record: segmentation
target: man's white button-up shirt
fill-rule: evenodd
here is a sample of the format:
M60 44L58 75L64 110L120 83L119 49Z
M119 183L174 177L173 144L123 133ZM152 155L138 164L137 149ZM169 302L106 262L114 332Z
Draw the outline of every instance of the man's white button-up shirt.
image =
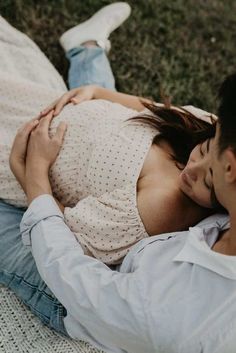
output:
M131 249L121 265L114 270L94 258L84 255L79 243L64 222L62 214L53 198L49 195L42 195L34 200L24 215L21 224L21 230L24 243L32 246L32 252L41 276L67 310L67 315L64 320L66 329L70 337L87 341L109 353L204 353L236 353L236 257L219 254L211 250L221 230L229 228L228 217L223 215L212 216L186 231L154 236L142 240Z

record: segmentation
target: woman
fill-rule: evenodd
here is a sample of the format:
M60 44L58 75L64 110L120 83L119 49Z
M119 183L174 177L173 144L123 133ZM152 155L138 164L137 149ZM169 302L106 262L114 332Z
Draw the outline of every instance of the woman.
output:
M209 161L207 146L210 137L214 136L214 127L207 123L196 119L191 113L182 109L153 104L147 100L142 103L139 98L126 95L97 86L91 85L70 91L41 115L52 114L51 109L55 107L55 114L59 113L62 106L69 102L88 101L78 105L66 105L59 117L53 120L50 131L51 137L55 132L59 123L66 121L68 126L63 145L57 158L51 169L50 177L54 195L64 211L65 220L75 234L87 254L95 257L108 264L118 264L136 242L145 237L160 233L186 229L210 213L205 207L211 207L211 176L209 168L205 169ZM16 128L28 120L29 110L45 104L53 96L58 95L59 87L50 87L36 75L34 68L30 68L30 75L20 67L21 78L17 79L8 74L1 73L2 93L6 98L3 104L11 106L9 118L3 117L1 134L2 152L0 191L1 198L16 205L26 206L25 196L10 171L7 162ZM114 6L122 6L114 4L103 9L85 23L75 28L76 33L80 33L80 40L70 31L62 37L61 41L71 61L70 77L79 77L77 68L101 58L104 65L101 70L111 77L109 82L114 82L112 74L103 49L97 46L97 41L101 44L102 38L91 37L93 33L98 33L96 26L107 25L107 21L115 11ZM105 49L108 33L127 17L127 6L121 17L114 17L113 23L103 31ZM15 97L21 100L21 110L14 108ZM199 175L194 171L196 163L204 166ZM187 169L182 172L192 149ZM84 81L76 82L73 78L73 85L83 85ZM89 38L82 35L83 31L90 34ZM76 38L76 47L72 46L74 38ZM45 68L45 72L52 72L51 68ZM150 110L143 112L144 106ZM30 59L23 53L24 58ZM137 117L137 111L141 112Z

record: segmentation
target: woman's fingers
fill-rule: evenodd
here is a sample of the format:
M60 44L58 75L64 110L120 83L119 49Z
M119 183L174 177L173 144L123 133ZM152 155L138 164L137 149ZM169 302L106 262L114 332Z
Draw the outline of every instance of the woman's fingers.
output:
M48 133L50 125L55 115L54 116L54 111L52 110L38 122L38 127L36 130L36 132L40 132L40 130L43 134L47 134L48 137ZM67 128L67 126L65 122L61 122L58 126L55 134L53 138L54 138L59 141L62 141L66 130Z
M67 129L67 124L65 122L61 122L58 126L56 132L54 136L54 140L55 138L59 143L61 145L63 141L64 136Z
M81 95L74 96L74 94L68 93L66 96L61 99L55 107L55 109L54 116L58 115L61 111L64 106L69 103L78 104L86 100L87 100L87 98Z
M32 120L23 125L21 128L19 128L14 140L11 150L10 156L9 159L11 167L11 168L15 166L13 166L14 161L18 162L20 161L21 162L25 160L25 158L29 137L32 131L36 128L40 121L33 119Z
M75 96L77 97L72 97L70 100L70 102L74 104L74 105L84 102L82 101L86 101L86 97L80 96Z
M74 94L73 92L69 92L65 94L61 97L61 98L57 103L55 107L54 116L58 115L61 111L65 105L69 103Z
M46 115L52 110L54 109L57 104L59 100L58 99L56 100L43 110L39 113L39 117L42 117Z
M62 99L61 99L55 107L54 114L54 116L58 115L66 104L68 103L68 98L66 97Z
M38 124L38 129L40 129L44 131L44 132L48 132L49 128L50 125L52 120L54 117L54 110L51 110L48 114L41 118Z
M29 123L29 127L28 125L26 129L26 134L29 135L32 131L33 130L38 126L39 122L39 120L34 120L36 119L32 120L30 124Z
M22 134L20 135L28 136L35 127L39 124L39 120L34 118L30 121L26 123L21 127L18 129L18 133Z
M71 98L70 102L74 104L78 104L79 102L78 98L74 97L72 98Z
M38 117L39 118L46 116L51 110L54 110L54 116L58 115L66 104L70 103L77 104L85 100L88 100L83 95L79 94L77 93L79 93L81 89L75 88L77 89L73 89L68 92L67 92L58 99L56 100L51 104L43 110L40 113Z

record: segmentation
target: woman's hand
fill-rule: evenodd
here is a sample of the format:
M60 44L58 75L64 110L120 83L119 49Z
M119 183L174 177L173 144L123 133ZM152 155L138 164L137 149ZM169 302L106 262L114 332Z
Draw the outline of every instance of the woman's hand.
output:
M53 109L45 117L41 118L37 126L31 133L27 149L26 165L26 169L48 170L55 161L62 145L64 135L66 131L67 125L62 121L58 126L55 135L52 137L49 136L49 129L51 122L53 118Z
M96 85L86 85L88 86L84 86L77 88L73 89L69 91L63 95L58 99L51 104L41 112L40 113L39 117L42 117L46 115L53 110L54 110L53 116L54 115L55 116L59 114L65 105L69 104L70 103L76 104L96 98L95 97Z
M49 136L49 129L53 116L53 110L44 117L41 118L36 128L31 133L28 144L27 150L26 163L25 180L26 190L25 190L29 204L37 197L43 194L52 194L52 191L48 175L50 167L55 161L62 145L65 132L67 127L65 123L61 122L57 128L55 135L52 137ZM64 206L62 205L56 200L62 212L64 211Z
M21 185L24 191L25 191L25 164L27 148L28 143L30 134L33 130L38 124L40 120L34 119L32 119L32 120L28 122L18 129L18 130L13 143L9 159L10 168L18 181Z

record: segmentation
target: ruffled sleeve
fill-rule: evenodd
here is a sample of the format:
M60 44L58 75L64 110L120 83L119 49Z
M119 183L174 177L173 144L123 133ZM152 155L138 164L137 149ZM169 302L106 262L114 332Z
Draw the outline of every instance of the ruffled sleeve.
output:
M149 236L148 235L140 218L136 204L136 190L133 190L133 185L129 184L120 189L116 189L111 192L105 193L99 197L89 196L78 202L76 206L72 208L65 207L65 220L69 227L75 234L86 254L93 256L107 264L119 264L132 246L139 240Z

